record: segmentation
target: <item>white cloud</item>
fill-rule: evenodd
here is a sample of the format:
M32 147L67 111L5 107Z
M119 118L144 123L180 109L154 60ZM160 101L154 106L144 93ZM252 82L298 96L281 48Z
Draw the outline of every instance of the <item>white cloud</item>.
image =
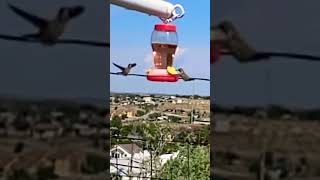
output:
M188 48L184 48L178 47L177 48L175 55L175 60L179 59L181 57L186 53L187 49Z
M147 63L151 63L152 61L153 55L152 57L152 52L147 53L144 57L144 62Z

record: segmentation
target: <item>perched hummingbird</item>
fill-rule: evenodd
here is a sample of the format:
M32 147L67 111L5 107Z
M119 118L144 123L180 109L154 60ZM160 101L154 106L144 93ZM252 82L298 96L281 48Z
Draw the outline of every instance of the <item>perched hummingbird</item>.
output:
M233 55L235 58L241 62L249 61L250 60L256 55L256 51L245 41L236 28L230 21L222 21L222 22L217 25L217 26L213 28L213 46L220 50L220 51L223 55L224 53Z
M256 49L249 45L249 44L240 34L232 22L228 21L222 21L216 26L211 29L212 33L213 41L213 47L218 50L221 55L230 55L234 57L241 63L246 63L259 61L269 59L273 57L279 57L290 58L301 59L311 61L319 61L320 57L309 55L292 53L282 52L261 52L256 51Z
M182 79L185 81L191 81L191 79L185 72L182 68L180 68L178 69L179 75L181 78Z
M78 16L83 13L85 8L83 6L63 7L60 8L55 18L49 20L34 15L16 7L8 3L9 8L14 12L35 26L40 30L36 33L23 35L22 37L38 39L44 44L47 45L54 45L57 41L62 35L65 31L67 25L70 20Z
M209 79L201 78L192 78L187 75L185 71L181 68L180 68L176 71L180 72L178 74L182 80L183 79L185 81L189 81L198 80L211 81Z
M123 67L114 63L112 64L121 70L122 71L118 73L121 74L125 76L128 75L131 69L136 66L136 63L132 63L128 64L128 66L127 67Z

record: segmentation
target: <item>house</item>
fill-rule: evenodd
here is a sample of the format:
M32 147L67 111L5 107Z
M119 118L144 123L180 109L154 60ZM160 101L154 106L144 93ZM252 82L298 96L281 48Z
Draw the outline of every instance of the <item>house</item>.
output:
M54 111L49 114L54 118L58 118L64 116L64 113L62 112L56 111Z
M89 127L89 125L85 124L76 123L72 125L74 126L72 127L75 132L75 135L80 136L87 137L92 136L97 134L97 128L95 127Z
M40 124L36 124L32 130L32 136L37 139L48 139L56 137L62 135L63 131L62 127L60 127L56 125L49 123L38 123Z
M3 135L6 135L10 137L19 137L21 138L29 136L31 133L30 129L24 130L18 130L12 127L10 127L6 129L7 130L2 133L6 133Z
M46 153L46 151L44 150L36 150L29 152L25 153L22 155L15 158L14 160L12 159L10 163L7 163L3 169L3 175L7 177L11 175L13 173L20 170L24 170L28 173L32 175L36 174L37 171L39 167L43 167L43 158L45 157Z
M116 145L112 148L110 150L110 157L113 158L130 158L136 154L143 152L142 148L137 145L132 143L133 144L120 144Z
M90 118L90 117L89 113L85 112L80 112L79 115L79 120L86 120Z
M159 121L168 120L168 116L164 116L166 115L157 117L158 122Z
M80 151L76 151L73 149L68 149L64 148L62 149L57 149L53 152L49 154L46 158L47 159L51 162L53 162L54 172L55 174L59 176L66 177L71 176L75 174L81 174L81 166L85 160L85 153L84 153Z
M215 118L214 121L214 131L219 133L228 132L230 131L230 120L222 118L223 119L217 118Z
M121 117L122 115L126 115L128 118L135 117L137 110L137 108L135 106L131 105L130 106L122 107L120 107L112 111L111 116L111 120L114 116L118 116Z
M183 102L183 100L181 99L177 99L176 102L178 104L182 104Z
M133 111L127 111L126 115L127 115L128 118L134 117L135 116L135 112Z
M8 135L6 127L0 127L0 137L7 136Z
M12 123L14 119L15 119L17 115L12 112L2 112L0 113L0 117L3 121L4 119L8 124Z
M152 97L148 96L144 97L143 96L143 100L147 103L151 103L152 99Z
M121 144L117 145L111 149L111 154L110 165L110 173L113 174L117 174L121 176L124 176L120 179L127 179L129 180L130 178L125 177L129 174L135 176L137 176L132 178L133 179L141 179L141 177L145 177L150 176L150 169L145 169L146 165L148 164L148 160L150 160L150 154L148 151L144 151L136 145L134 144ZM176 153L168 154L164 154L159 156L159 160L162 167L166 162L167 162L172 159L176 158L178 154L178 152L174 152ZM122 151L121 153L117 155L116 152L115 148L118 148L118 151ZM132 158L130 158L130 154L134 154ZM115 158L115 157L119 157L120 158Z
M3 175L6 173L6 167L10 165L14 160L15 159L15 155L13 153L9 153L5 150L0 150L0 174Z
M147 170L143 167L143 162L134 160L132 162L130 158L121 159L117 159L113 158L114 159L110 159L110 174L119 174L117 175L122 176L121 179L124 180L135 180L146 179L141 177L146 177L150 176L150 175ZM136 177L125 177L129 174Z
M160 155L160 161L162 167L166 162L175 158L178 156L179 152L173 152L175 153L168 154L164 154Z

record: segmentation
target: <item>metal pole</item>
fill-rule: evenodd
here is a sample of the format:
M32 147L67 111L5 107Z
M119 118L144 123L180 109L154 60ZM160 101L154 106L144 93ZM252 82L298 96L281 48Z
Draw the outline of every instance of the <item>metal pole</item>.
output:
M117 140L116 149L116 155L115 153L117 167L117 176L119 176L119 171L118 158L118 148L117 147L119 143L118 142L119 139L118 139L116 135Z
M264 180L266 168L265 170L265 155L267 143L267 134L266 136L263 140L262 149L262 154L260 162L260 175L259 180Z
M151 163L151 180L152 178L152 157L153 159L152 154L152 150L150 151Z
M182 6L178 4L174 5L166 1L160 0L111 0L110 2L115 5L123 7L129 10L133 10L144 13L150 15L156 16L163 19L168 19L173 17L177 15L176 11L175 10L177 7L181 9L182 13L180 17L182 17L184 13L184 10Z
M190 124L192 124L194 120L194 116L193 114L194 108L193 110L194 105L193 107L194 99L195 90L193 89L195 89L194 85L194 81L192 81L192 97L191 106L192 104L191 115Z
M132 168L133 164L132 166L133 162L133 154L134 156L133 149L133 142L131 142L131 156L130 169L130 175L132 175ZM131 179L131 178L130 177L130 179Z
M190 146L189 142L190 143L188 139L188 180L190 180L190 166L189 168L190 164L189 160L190 158L190 154L189 149L190 151L189 147L190 149L189 144Z
M271 66L270 62L266 62L265 71L265 94L266 98L265 100L266 102L265 106L267 111L267 113L269 109L273 102L271 101L273 101L272 96L272 87L271 70Z

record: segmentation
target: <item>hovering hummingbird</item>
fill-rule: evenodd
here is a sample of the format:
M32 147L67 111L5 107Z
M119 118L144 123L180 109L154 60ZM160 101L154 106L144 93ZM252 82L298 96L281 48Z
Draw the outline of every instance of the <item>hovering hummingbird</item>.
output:
M185 71L181 68L180 68L176 71L180 72L178 74L182 80L183 79L185 81L189 81L198 80L211 81L209 79L201 78L192 78L187 75Z
M136 66L136 63L132 63L128 64L128 66L127 67L123 67L114 63L112 64L121 70L122 71L117 73L124 75L125 76L127 76L132 68Z
M48 45L54 45L62 35L64 32L69 21L83 13L85 8L83 6L63 7L60 8L55 18L48 20L50 19L45 19L34 15L16 7L8 3L9 8L18 15L20 16L38 28L40 30L36 33L23 35L22 37L29 38L39 39L43 44Z
M270 57L277 57L294 58L307 60L312 61L319 61L320 57L313 56L309 55L290 53L282 52L259 52L255 49L242 37L237 29L233 23L229 21L222 21L216 26L211 29L213 37L213 46L223 55L231 55L235 57L240 63L245 63L259 61L272 58Z

